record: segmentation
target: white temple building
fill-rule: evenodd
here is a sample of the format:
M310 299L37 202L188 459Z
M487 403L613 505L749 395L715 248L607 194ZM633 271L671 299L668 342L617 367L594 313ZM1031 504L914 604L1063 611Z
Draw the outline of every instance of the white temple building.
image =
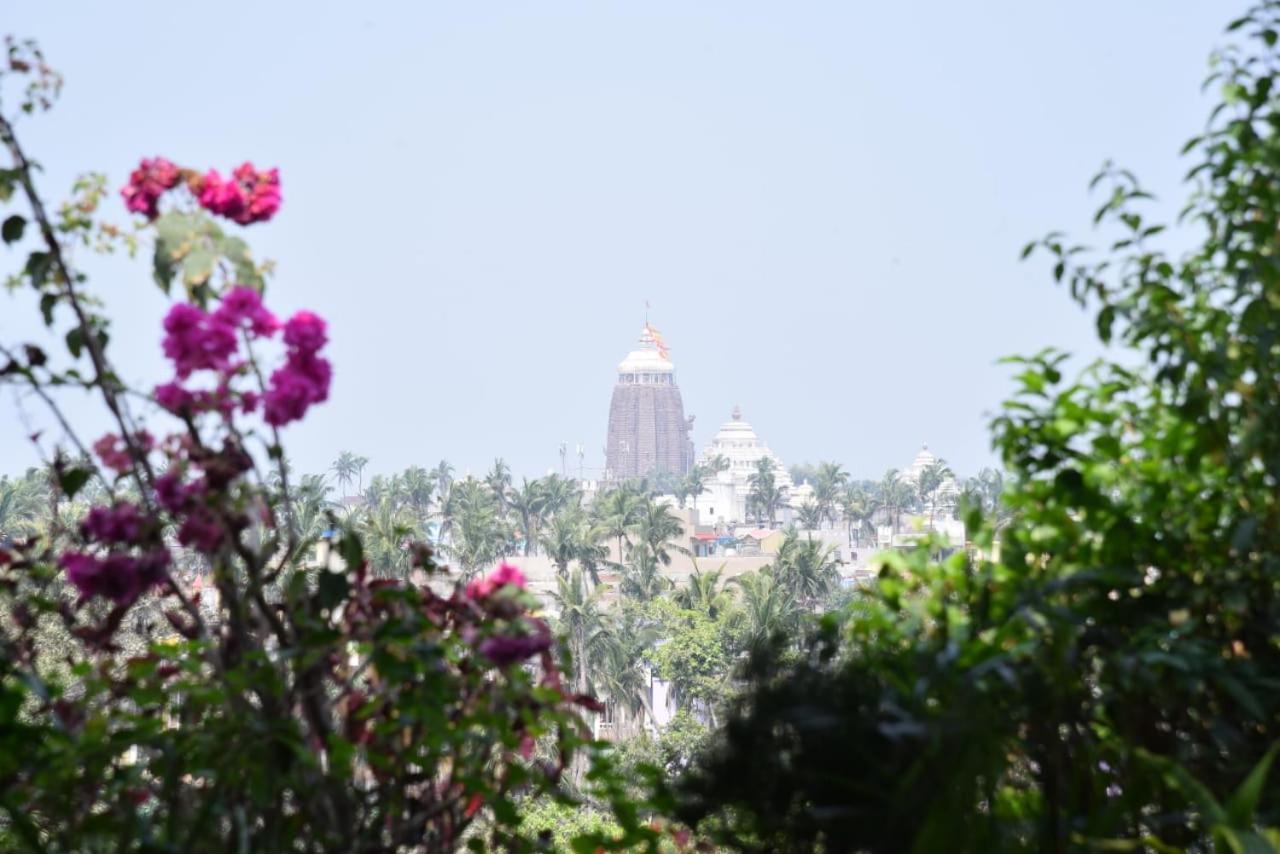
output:
M708 476L705 491L692 501L700 522L705 525L736 525L748 522L747 503L751 491L750 478L756 471L760 459L769 459L775 464L776 485L786 489L789 497L795 490L794 484L790 475L779 459L758 436L750 424L743 420L740 409L735 406L730 421L724 423L699 458L698 464L708 468L715 457L724 457L729 463L729 469ZM790 512L785 505L782 510L783 522Z

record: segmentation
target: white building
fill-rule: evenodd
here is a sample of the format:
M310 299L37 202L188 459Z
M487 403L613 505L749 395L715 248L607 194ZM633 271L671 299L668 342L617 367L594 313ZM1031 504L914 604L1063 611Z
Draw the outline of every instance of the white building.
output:
M790 494L794 489L793 481L780 460L759 437L749 423L743 420L740 409L735 406L730 421L724 423L699 458L699 464L707 468L715 457L722 457L730 463L728 469L709 476L705 491L694 499L700 522L707 525L725 525L742 524L748 521L747 502L751 491L750 478L756 472L759 460L768 459L774 463L776 483ZM784 507L782 513L788 516L788 509Z

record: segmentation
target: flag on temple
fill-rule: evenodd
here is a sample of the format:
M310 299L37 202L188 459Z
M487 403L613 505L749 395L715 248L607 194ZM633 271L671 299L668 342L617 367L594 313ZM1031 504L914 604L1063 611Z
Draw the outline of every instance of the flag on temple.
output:
M648 333L653 340L657 348L659 353L663 359L669 359L669 349L660 333L651 325L646 322L646 329Z

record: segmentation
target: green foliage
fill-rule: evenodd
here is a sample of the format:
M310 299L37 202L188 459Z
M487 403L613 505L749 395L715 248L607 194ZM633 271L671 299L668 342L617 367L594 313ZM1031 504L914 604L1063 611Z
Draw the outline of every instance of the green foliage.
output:
M1097 315L1099 336L1145 356L1144 368L1100 361L1069 380L1065 356L1052 350L1018 360L1018 391L994 423L995 444L1012 479L1001 485L1004 512L996 514L977 487L963 512L978 551L931 561L930 546L881 558L879 583L844 619L828 616L797 658L775 646L752 656L747 693L735 703L717 746L680 787L685 819L720 821L724 840L743 849L778 851L842 850L1272 850L1280 820L1280 789L1267 772L1280 732L1280 468L1280 364L1280 268L1274 262L1280 208L1280 94L1274 88L1280 3L1265 3L1239 25L1253 44L1221 53L1212 80L1223 94L1206 133L1189 144L1195 188L1183 216L1194 251L1174 259L1153 245L1163 229L1141 212L1147 195L1130 173L1108 167L1096 182L1107 191L1096 221L1112 237L1099 257L1055 234L1035 245L1053 256L1055 278ZM889 519L914 503L890 472L879 493Z

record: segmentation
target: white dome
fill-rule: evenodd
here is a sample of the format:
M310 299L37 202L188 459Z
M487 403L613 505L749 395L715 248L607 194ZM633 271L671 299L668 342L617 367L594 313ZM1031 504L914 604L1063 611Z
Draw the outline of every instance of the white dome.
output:
M674 373L674 365L660 350L647 325L642 331L639 341L640 346L629 353L626 357L618 366L618 372L622 374L643 373Z

